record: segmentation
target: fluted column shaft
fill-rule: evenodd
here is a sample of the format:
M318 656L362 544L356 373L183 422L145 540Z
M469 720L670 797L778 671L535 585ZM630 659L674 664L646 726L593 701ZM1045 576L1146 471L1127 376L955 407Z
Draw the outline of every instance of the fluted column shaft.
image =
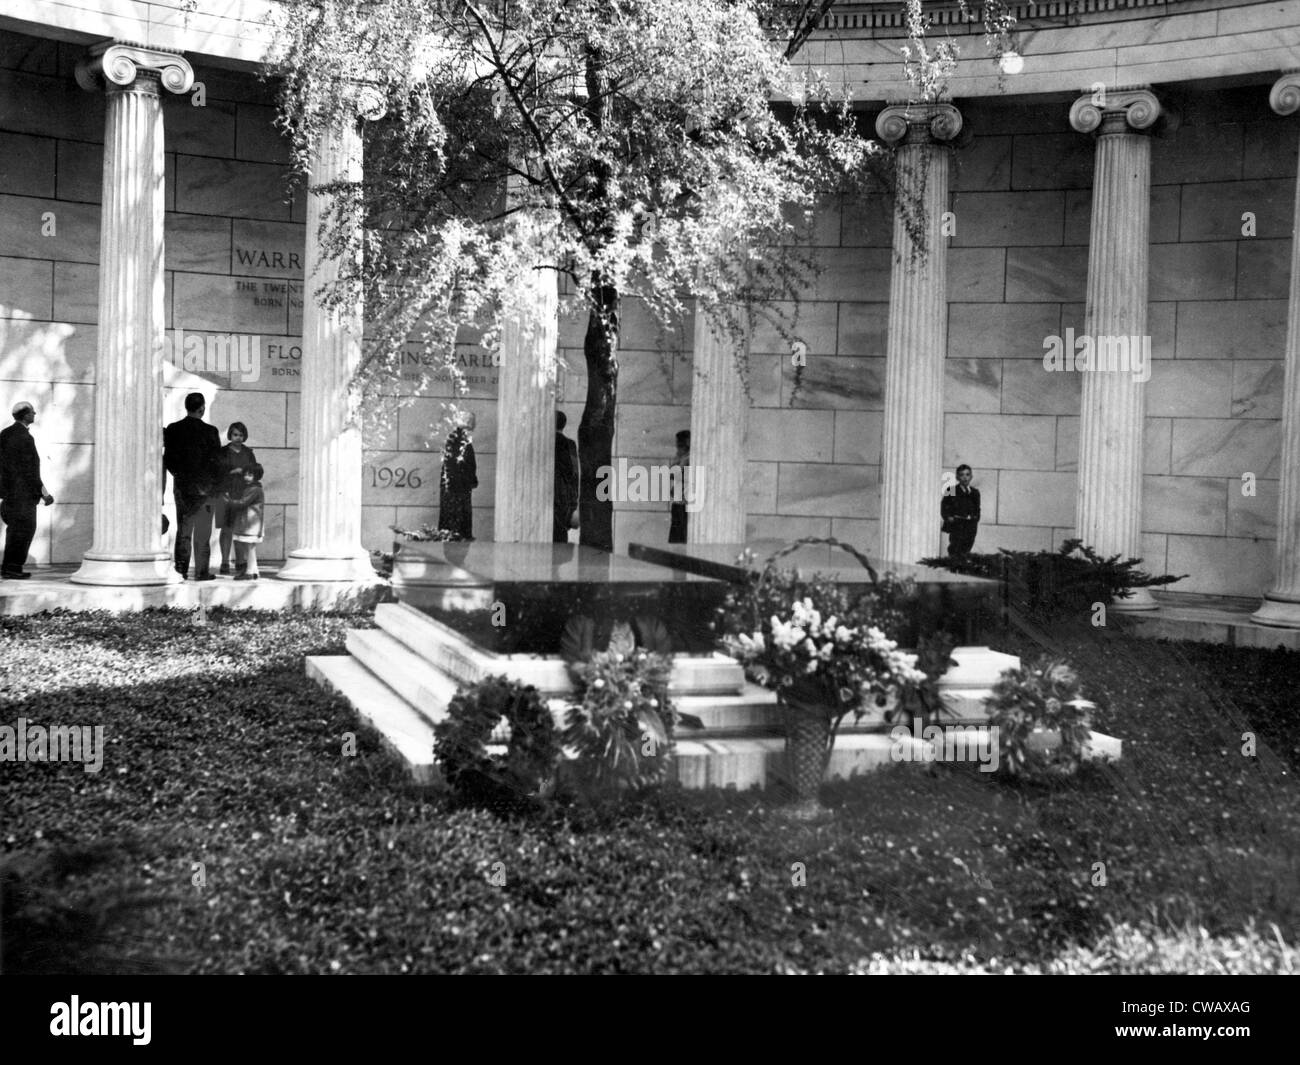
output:
M551 542L553 535L555 456L555 398L558 297L558 278L554 269L527 270L517 305L506 312L501 324L498 400L498 432L494 517L494 540L504 542Z
M691 427L691 468L684 482L687 498L687 540L691 544L742 543L746 540L746 512L744 489L747 464L747 418L749 403L736 362L735 340L720 340L702 309L697 305L694 322Z
M97 46L78 67L77 78L84 88L107 90L102 194L95 396L94 529L92 545L72 581L100 585L163 584L181 580L161 542L159 515L163 491L161 460L164 316L164 134L160 86L182 93L193 81L188 62L176 55L116 43Z
M1143 90L1118 90L1099 106L1089 97L1082 98L1071 111L1071 123L1081 132L1097 131L1091 221L1085 331L1099 351L1112 338L1147 338L1147 317L1150 197L1150 142L1144 131L1158 118L1159 106L1152 94ZM1144 453L1145 381L1128 367L1114 366L1083 373L1076 510L1077 536L1103 556L1141 557L1142 482ZM1116 602L1115 610L1155 609L1156 604L1146 589L1136 589L1131 597Z
M1277 533L1275 561L1275 582L1252 619L1258 623L1300 629L1300 165L1298 161L1293 228L1287 338L1285 352ZM1279 114L1290 115L1300 111L1300 72L1292 71L1276 82L1270 95L1271 106Z
M303 336L297 546L289 555L278 577L289 580L334 581L375 580L367 551L361 546L362 488L362 435L355 413L355 394L351 381L360 363L363 326L362 305L323 307L316 291L338 280L346 264L325 252L321 242L321 224L329 208L328 195L312 190L307 203ZM316 145L310 175L312 185L361 181L362 143L356 120L348 115L323 132Z
M947 326L946 243L941 224L949 199L949 150L942 142L958 134L961 124L960 114L948 104L886 109L877 120L877 130L885 140L898 143L896 166L897 185L886 362L885 403L881 473L881 510L880 557L887 562L913 563L938 553L943 432L943 392ZM921 248L907 223L909 216L925 228Z

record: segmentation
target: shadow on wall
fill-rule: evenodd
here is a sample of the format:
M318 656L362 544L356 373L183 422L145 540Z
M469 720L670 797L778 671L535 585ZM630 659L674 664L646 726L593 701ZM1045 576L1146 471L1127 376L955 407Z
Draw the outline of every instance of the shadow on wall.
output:
M25 309L0 304L0 421L9 425L9 411L15 401L28 400L37 408L38 418L34 431L41 458L43 480L58 502L53 508L39 509L37 532L31 548L31 560L37 563L77 561L91 543L94 327L32 320Z

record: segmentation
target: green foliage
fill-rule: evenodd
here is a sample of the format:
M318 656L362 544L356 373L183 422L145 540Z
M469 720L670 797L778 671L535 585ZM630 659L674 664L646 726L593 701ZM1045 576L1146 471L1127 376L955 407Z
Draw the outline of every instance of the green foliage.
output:
M592 648L593 626L589 618L576 619L565 632L565 650L578 701L568 709L563 741L575 756L571 778L579 792L591 797L611 797L626 790L662 784L672 768L674 729L683 718L698 725L697 719L678 714L667 690L673 661L666 655L638 648L632 626L622 622L614 626L607 650L597 651ZM645 623L643 629L657 639L667 636Z
M98 775L73 765L7 764L0 768L1 848L8 857L119 836L134 825L135 847L113 845L96 868L43 882L41 905L86 909L99 890L157 894L159 904L125 913L114 940L125 973L149 956L171 955L190 973L742 973L882 971L1093 972L1293 972L1300 968L1300 793L1293 693L1300 689L1300 656L1293 652L1070 636L1061 653L1077 666L1097 704L1097 728L1125 739L1124 761L1077 775L1072 788L1010 790L968 766L938 767L933 775L900 766L823 787L836 816L812 832L783 818L765 794L662 789L616 805L556 806L535 818L500 818L410 786L405 771L347 707L304 675L304 654L343 654L345 630L369 624L366 617L212 611L209 626L195 629L181 612L0 617L0 683L6 695L5 719L105 724L108 754ZM1039 650L1018 636L998 647L1030 661ZM807 885L791 886L792 854L808 865ZM206 862L208 887L190 885L194 861ZM339 757L346 731L358 735L357 757ZM1245 730L1257 733L1260 754L1242 756ZM1097 861L1106 862L1107 884L1093 883Z
M132 957L121 948L122 932L136 914L156 906L160 899L135 887L95 881L94 874L119 854L136 854L137 848L120 839L13 852L0 857L0 971L7 975L162 973L175 970L170 961L160 956Z
M945 712L937 683L954 663L951 653L957 644L956 638L944 630L934 630L921 635L917 642L916 666L925 679L902 686L897 706L885 716L888 723L903 722L911 725L915 734L919 734L918 723L921 729L929 724L939 722Z
M1006 776L1041 781L1074 773L1081 764L1090 733L1090 714L1096 705L1083 697L1077 673L1066 662L1045 656L1031 667L1004 671L986 703L990 726L997 729L1000 753L998 772ZM1042 745L1044 731L1054 733L1059 741L1047 748Z
M534 686L525 686L502 675L483 679L459 691L448 704L446 718L434 725L435 744L434 753L447 785L459 801L472 805L516 809L548 796L553 788L557 763L561 753L550 710ZM503 721L509 727L505 755L489 753L487 749L490 740Z
M891 574L878 575L866 557L855 548L832 538L807 537L793 541L758 564L755 552L746 549L737 560L737 565L746 567L747 571L742 582L728 593L714 620L713 629L723 637L759 631L772 616L788 614L793 603L811 597L825 616L837 616L848 626L875 626L891 639L899 639L909 626L909 608L915 596L915 582ZM780 559L807 545L824 545L841 548L859 561L868 572L872 584L863 592L860 585L840 584L830 577L818 572L807 575L798 567L784 568L778 565Z
M715 0L665 0L633 4L532 0L507 5L411 4L403 0L285 0L271 70L280 83L282 119L305 169L322 131L355 119L359 97L381 102L388 114L367 127L367 167L360 179L322 187L335 198L326 227L330 248L351 260L362 250L361 267L324 294L329 302L349 303L362 295L371 320L359 377L371 406L380 405L409 340L417 340L431 357L425 371L463 379L453 351L460 329L485 329L480 342L494 350L499 321L529 298L535 271L557 270L571 278L574 306L617 343L618 302L635 296L663 323L679 319L694 298L719 332L742 343L756 315L793 339L793 318L777 301L795 296L814 268L795 223L829 190L863 192L890 184L892 154L857 128L848 91L795 67L773 44L761 20L793 5ZM363 235L352 233L350 218L358 210L369 223ZM806 6L791 27L802 34Z
M1056 552L1031 552L1002 549L997 554L976 554L923 558L919 563L966 575L999 580L1011 605L1031 619L1042 621L1071 620L1087 622L1095 603L1112 604L1115 600L1129 597L1133 588L1169 585L1187 576L1154 576L1137 568L1142 560L1138 558L1121 559L1120 555L1102 557L1078 539L1067 539Z

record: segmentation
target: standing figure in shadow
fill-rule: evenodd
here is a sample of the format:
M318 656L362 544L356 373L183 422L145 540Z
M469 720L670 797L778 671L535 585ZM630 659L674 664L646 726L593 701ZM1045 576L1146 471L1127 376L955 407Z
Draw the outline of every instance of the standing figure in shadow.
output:
M439 529L447 531L464 540L472 540L472 511L471 498L472 490L477 487L476 462L472 441L476 420L473 412L461 412L456 428L450 433L444 446L440 483Z
M557 410L556 416L554 509L553 520L553 541L557 543L567 543L569 529L576 526L574 519L579 504L579 466L576 442L564 435L563 431L567 422L566 414Z
M950 557L958 557L970 553L976 538L981 515L979 490L971 486L973 471L969 465L961 464L955 471L957 484L946 491L941 501L942 531L949 535L948 553Z
M687 544L687 509L686 505L687 475L690 464L690 453L691 435L690 430L683 430L676 433L676 452L671 465L672 500L670 506L670 527L668 543L673 544Z

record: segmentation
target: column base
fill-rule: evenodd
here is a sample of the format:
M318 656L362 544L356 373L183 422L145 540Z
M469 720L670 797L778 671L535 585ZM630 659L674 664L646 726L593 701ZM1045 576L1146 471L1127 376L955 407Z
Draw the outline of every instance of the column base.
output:
M1269 626L1300 629L1300 598L1287 598L1271 593L1266 593L1261 607L1251 615L1251 620L1258 624Z
M182 583L183 579L175 569L174 561L168 553L128 554L97 553L92 551L85 553L80 569L69 578L72 583L105 586L145 586L175 584Z
M1116 598L1109 609L1123 613L1155 610L1160 607L1146 588L1131 589L1132 593L1128 598Z
M276 575L276 579L301 582L361 582L374 583L379 581L368 554L363 551L346 556L302 549L298 549L290 553L283 566Z

